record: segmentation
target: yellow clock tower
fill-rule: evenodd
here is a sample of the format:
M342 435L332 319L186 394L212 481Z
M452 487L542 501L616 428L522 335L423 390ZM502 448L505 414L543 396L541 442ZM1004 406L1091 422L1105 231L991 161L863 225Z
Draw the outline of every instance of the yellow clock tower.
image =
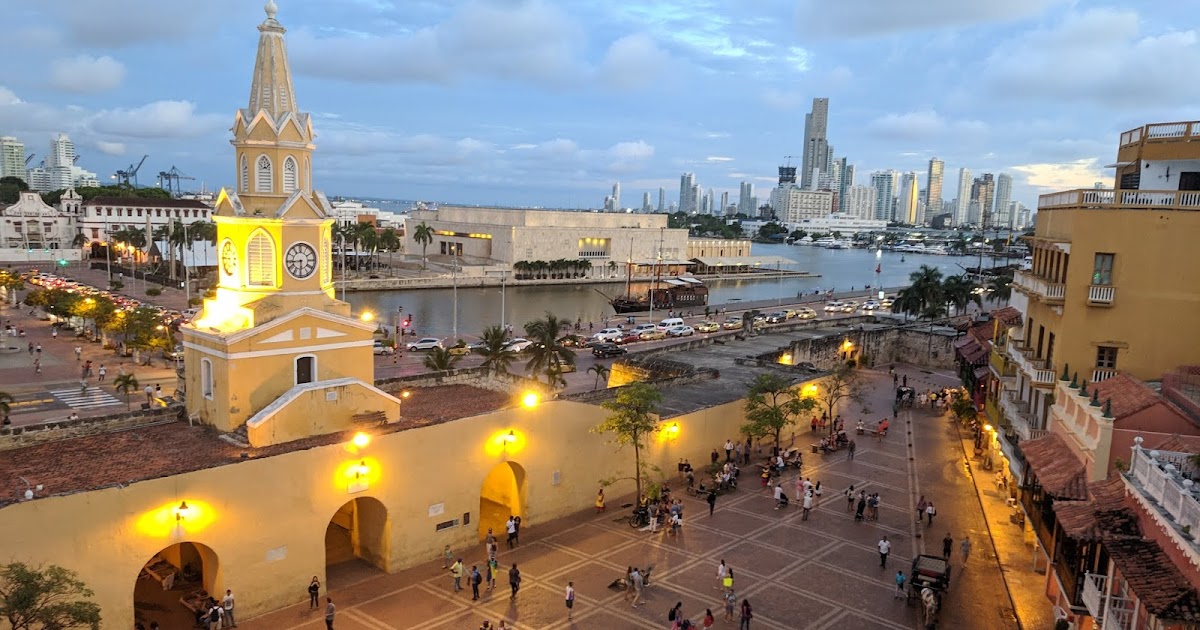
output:
M248 107L237 111L232 129L237 179L236 192L221 190L213 217L217 227L218 283L215 296L206 300L198 319L183 330L188 411L223 431L234 431L244 424L250 444L259 446L352 428L358 418L398 420L399 401L373 387L372 327L350 317L350 305L335 298L332 269L332 207L322 193L313 190L311 174L314 135L309 114L299 111L287 58L283 27L276 19L276 4L268 0L260 32Z

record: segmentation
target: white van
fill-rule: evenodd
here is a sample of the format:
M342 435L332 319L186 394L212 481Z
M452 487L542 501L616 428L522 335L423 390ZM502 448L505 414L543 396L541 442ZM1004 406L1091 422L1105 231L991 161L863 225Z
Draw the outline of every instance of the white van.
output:
M664 319L656 325L658 329L665 331L677 326L683 326L685 321L681 318L676 317Z

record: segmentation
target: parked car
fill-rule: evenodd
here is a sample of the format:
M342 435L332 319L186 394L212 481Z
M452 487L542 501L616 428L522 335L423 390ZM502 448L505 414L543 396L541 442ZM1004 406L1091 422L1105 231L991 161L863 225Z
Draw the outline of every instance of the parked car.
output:
M606 342L610 343L615 342L625 336L625 332L619 328L605 328L593 335L593 339L601 343Z
M479 353L483 353L487 347L487 343L482 340L478 340L469 344L468 344L467 348L472 352Z
M656 340L665 339L667 336L667 332L654 328L649 330L645 330L640 333L640 340Z
M373 344L373 355L391 355L395 353L395 348L391 346L385 345L379 341L375 341Z
M428 337L426 338L422 338L415 342L409 343L407 347L409 351L426 351L438 348L444 348L441 339Z
M520 353L524 351L533 345L533 342L523 338L514 338L507 343L505 347L509 350Z
M703 333L709 333L719 331L722 327L715 322L709 321L704 321L699 323L695 327L695 331Z
M600 358L608 358L622 355L627 353L626 349L613 343L599 343L592 347L592 352L595 357Z
M739 316L733 316L727 318L722 325L723 328L728 330L731 329L738 329L742 327L742 318Z
M786 312L782 311L776 311L778 312L773 312L766 316L766 321L773 324L776 323L781 323L787 320L787 316Z
M667 334L672 337L682 337L694 335L695 331L693 327L686 325L679 325L668 329Z
M558 342L565 347L580 348L590 347L593 342L592 338L573 334L568 334L558 339Z

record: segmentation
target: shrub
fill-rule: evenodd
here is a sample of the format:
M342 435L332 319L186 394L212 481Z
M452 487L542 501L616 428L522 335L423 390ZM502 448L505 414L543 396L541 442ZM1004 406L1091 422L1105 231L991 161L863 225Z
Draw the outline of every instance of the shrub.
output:
M149 296L157 296L161 295L162 291L158 288L153 287L148 289L144 292Z
M124 288L123 282L118 281L114 280L110 282L110 290L118 291Z
M188 299L188 306L200 306L203 302L203 298L197 297L193 297Z

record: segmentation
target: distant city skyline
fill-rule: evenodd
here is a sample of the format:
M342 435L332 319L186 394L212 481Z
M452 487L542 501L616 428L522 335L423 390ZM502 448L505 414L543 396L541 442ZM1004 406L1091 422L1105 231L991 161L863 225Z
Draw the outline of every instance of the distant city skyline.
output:
M302 107L312 111L317 146L327 158L314 172L315 185L331 195L550 207L598 207L614 181L621 181L628 201L665 187L669 208L679 173L690 172L714 196L740 199L740 182L772 188L776 166L805 151L804 119L816 98L829 98L826 143L857 169L859 186L872 171L919 172L925 190L930 159L936 156L947 170L1011 174L1011 200L1035 207L1037 194L1112 180L1113 142L1120 132L1150 122L1192 119L1200 89L1173 70L1200 62L1200 41L1181 29L1170 6L1100 7L1089 1L1033 0L1009 6L941 0L874 0L872 8L832 9L811 0L773 0L753 7L704 5L672 0L653 4L580 2L562 6L543 0L476 0L427 3L357 0L335 10L310 0L278 0ZM39 164L57 133L72 137L82 166L103 181L148 154L145 173L177 168L211 189L237 183L224 160L230 116L249 96L211 85L246 86L248 71L239 62L252 47L236 26L258 19L262 4L220 0L186 6L149 0L115 0L109 3L15 5L7 8L9 46L39 54L0 63L0 135L18 138ZM660 94L690 94L699 83L712 87L705 98L660 98ZM945 182L941 199L951 201L954 182ZM914 58L929 60L917 74L909 66ZM927 216L937 210L924 196Z

